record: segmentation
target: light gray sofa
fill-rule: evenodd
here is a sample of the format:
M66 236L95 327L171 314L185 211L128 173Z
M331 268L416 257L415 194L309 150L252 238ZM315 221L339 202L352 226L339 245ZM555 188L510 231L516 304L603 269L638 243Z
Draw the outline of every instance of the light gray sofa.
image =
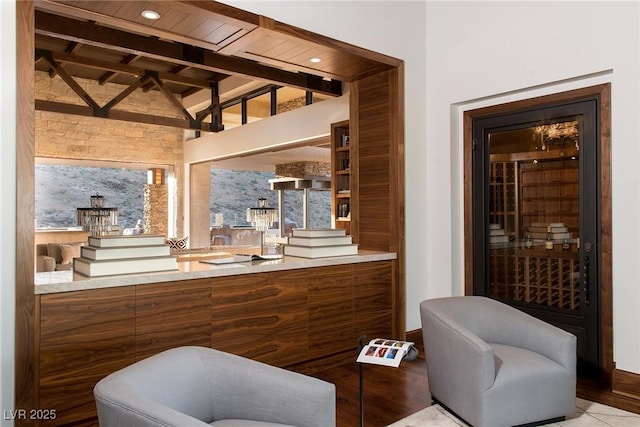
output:
M575 412L576 398L576 336L495 300L483 297L464 296L433 299L421 302L420 310L429 388L434 400L438 401L475 427L500 427L517 425L564 417Z
M335 386L324 381L205 347L179 347L158 354L138 362L112 374L99 381L94 389L100 427L142 427L155 426L192 427L200 426L235 427L266 427L285 426L308 427L334 427L336 422L335 401Z

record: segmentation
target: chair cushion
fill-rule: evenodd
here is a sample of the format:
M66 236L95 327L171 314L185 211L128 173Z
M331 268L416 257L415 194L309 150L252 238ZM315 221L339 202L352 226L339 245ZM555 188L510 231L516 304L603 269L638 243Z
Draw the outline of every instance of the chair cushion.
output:
M61 263L62 259L62 254L61 250L60 245L59 243L48 243L47 246L47 255L51 257L55 260L57 264Z
M216 421L210 424L211 426L218 427L296 427L294 426L280 424L258 421L245 420L231 419L223 420Z
M563 366L548 358L537 353L525 349L504 345L490 344L494 351L496 367L496 375L494 385L485 393L485 415L486 425L503 425L524 424L546 419L564 416L575 407L575 395L567 392L572 389L573 376ZM522 402L528 402L523 407Z

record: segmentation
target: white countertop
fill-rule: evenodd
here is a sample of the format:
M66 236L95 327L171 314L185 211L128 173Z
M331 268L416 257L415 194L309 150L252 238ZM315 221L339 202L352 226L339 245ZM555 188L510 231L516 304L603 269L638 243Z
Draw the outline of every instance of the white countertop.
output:
M195 261L178 263L179 270L173 271L89 278L74 278L73 271L60 271L45 273L35 273L35 294L44 294L124 286L208 278L298 269L389 260L397 259L395 253L361 250L358 255L309 259L287 256L280 260L270 261L257 261L216 265Z

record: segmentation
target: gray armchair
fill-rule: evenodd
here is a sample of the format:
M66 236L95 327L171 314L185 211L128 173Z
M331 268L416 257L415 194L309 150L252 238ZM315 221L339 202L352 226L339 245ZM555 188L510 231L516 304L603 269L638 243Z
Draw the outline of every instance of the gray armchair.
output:
M564 417L574 413L576 401L576 337L558 328L526 314L510 306L488 298L467 296L432 299L420 303L420 310L429 388L433 397L474 427L498 427L519 425Z
M194 427L198 426L239 427L295 426L300 427L334 427L336 422L335 403L335 386L324 381L205 347L181 347L165 351L136 363L101 379L94 389L100 427L148 427L155 426Z

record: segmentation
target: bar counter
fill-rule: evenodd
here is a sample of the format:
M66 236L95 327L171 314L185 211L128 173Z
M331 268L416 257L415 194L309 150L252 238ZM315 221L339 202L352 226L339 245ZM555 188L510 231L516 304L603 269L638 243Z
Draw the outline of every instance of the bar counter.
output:
M360 336L404 338L403 323L398 321L403 312L404 302L399 295L396 282L398 263L396 253L360 251L358 255L311 259L286 256L281 260L257 261L216 265L193 261L178 262L180 268L176 271L73 280L70 272L38 273L35 289L37 369L36 374L37 408L57 408L56 425L95 425L95 405L92 392L96 382L112 372L167 349L185 345L205 346L304 373L354 361ZM45 283L45 276L60 283Z
M274 260L243 262L216 265L198 261L184 261L178 262L178 270L148 273L87 278L74 276L72 271L59 271L35 274L35 294L39 295L64 292L156 283L180 281L196 279L234 276L247 274L273 272L318 267L362 263L397 259L395 253L361 250L358 255L309 259L287 256L279 260Z

